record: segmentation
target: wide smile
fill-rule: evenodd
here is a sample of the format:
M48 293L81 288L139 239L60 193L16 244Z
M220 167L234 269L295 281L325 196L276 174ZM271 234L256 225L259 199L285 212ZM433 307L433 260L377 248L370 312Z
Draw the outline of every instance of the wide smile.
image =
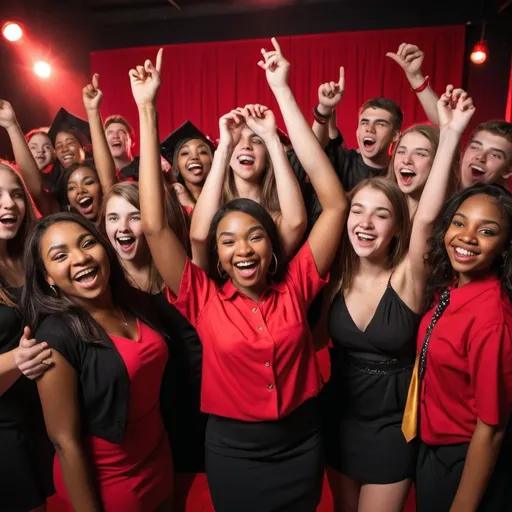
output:
M136 242L136 237L132 235L121 235L116 237L116 241L120 248L122 252L128 253L132 251L135 246Z
M416 175L416 174L412 169L408 168L401 168L399 172L401 182L405 185L410 185Z
M96 284L98 278L99 272L99 266L91 266L76 273L73 279L77 284L80 288L89 289L93 288Z
M486 174L486 170L482 167L477 165L471 164L469 167L471 171L472 178L475 180L480 180L484 178Z
M78 204L81 211L84 215L86 215L92 213L94 202L93 198L89 196L83 196L78 200Z
M11 229L16 227L18 219L18 216L14 214L6 214L1 217L0 218L0 224L5 227L7 228L11 228Z
M188 165L187 166L187 171L197 176L198 175L202 174L203 170L203 166L199 163L198 163L195 162Z
M355 233L356 239L359 245L363 247L367 247L371 246L376 239L376 235L362 231L356 231Z
M365 136L363 139L363 146L367 151L371 151L375 148L376 144L376 139L372 137L368 136Z
M474 262L477 257L479 253L473 250L469 250L460 246L456 245L452 245L453 253L454 253L454 257L457 262L465 264Z
M254 165L255 161L255 157L251 155L247 154L242 154L237 157L237 159L242 168L250 168Z
M249 279L253 277L256 273L258 269L260 261L256 260L245 260L237 262L233 265L239 275L243 279Z

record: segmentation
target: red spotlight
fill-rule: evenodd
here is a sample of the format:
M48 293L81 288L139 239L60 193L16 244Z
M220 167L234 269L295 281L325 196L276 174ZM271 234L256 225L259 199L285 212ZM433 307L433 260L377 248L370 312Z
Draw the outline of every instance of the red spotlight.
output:
M2 30L3 35L8 41L13 42L20 40L23 34L22 28L19 24L12 22L8 22L3 25Z
M481 40L481 41L477 43L474 47L472 52L470 58L473 63L478 65L482 64L486 61L487 57L487 45L485 41Z
M35 74L41 78L45 79L50 77L51 73L51 67L48 62L42 61L37 61L34 65L33 69Z

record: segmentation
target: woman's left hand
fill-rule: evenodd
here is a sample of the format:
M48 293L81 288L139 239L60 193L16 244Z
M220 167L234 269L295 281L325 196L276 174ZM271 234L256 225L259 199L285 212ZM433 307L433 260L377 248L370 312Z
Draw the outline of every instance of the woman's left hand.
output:
M154 104L161 81L161 76L160 76L162 64L163 48L160 48L156 58L156 63L155 67L150 59L146 60L143 66L138 66L134 69L130 69L129 73L131 84L132 94L136 103L139 107Z
M245 119L247 126L257 135L265 141L269 140L277 134L277 130L275 117L272 111L268 107L257 104L247 104L244 108L239 110Z

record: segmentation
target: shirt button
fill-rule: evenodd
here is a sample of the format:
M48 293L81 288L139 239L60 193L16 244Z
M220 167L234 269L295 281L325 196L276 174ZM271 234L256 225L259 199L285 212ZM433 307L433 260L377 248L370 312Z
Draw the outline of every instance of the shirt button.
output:
M260 327L259 325L257 329L260 331L264 330L263 329L263 326L260 325Z
M265 367L269 367L270 366L270 362L266 361L268 362L265 362Z
M253 313L256 313L258 311L257 307L254 307L252 310Z
M268 387L269 390L272 390L274 386L272 385L274 384L269 384Z

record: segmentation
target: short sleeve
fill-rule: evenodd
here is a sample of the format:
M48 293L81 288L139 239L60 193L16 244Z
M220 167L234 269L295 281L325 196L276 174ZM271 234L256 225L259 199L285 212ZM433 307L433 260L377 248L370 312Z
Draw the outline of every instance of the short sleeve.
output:
M477 418L489 425L499 425L504 423L508 418L512 409L512 339L508 326L503 324L496 324L482 329L470 340L468 356L471 384L474 394Z
M194 264L187 258L181 282L178 296L176 297L168 287L165 288L165 295L168 301L196 328L198 318L211 297L217 293L217 289L216 285L207 275L204 271Z
M45 319L37 329L35 334L35 338L39 343L46 342L50 348L55 350L69 362L78 373L81 367L80 346L79 348L80 341L76 339L73 333L62 318L52 316Z
M291 285L298 291L299 295L303 301L308 307L316 296L328 282L329 274L323 277L319 275L308 240L306 241L294 258L289 263L285 280L287 284Z

